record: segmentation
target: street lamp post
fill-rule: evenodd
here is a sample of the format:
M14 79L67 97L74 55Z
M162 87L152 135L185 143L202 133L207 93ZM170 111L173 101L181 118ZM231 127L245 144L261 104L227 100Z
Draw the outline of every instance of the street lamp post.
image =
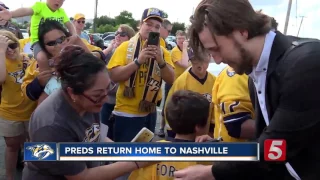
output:
M97 14L98 0L95 0L95 4L94 15L93 30L94 34L96 31L96 27L97 29L96 24Z
M288 26L290 15L292 3L292 0L289 0L289 2L287 12L285 24L284 31L285 36L287 33Z

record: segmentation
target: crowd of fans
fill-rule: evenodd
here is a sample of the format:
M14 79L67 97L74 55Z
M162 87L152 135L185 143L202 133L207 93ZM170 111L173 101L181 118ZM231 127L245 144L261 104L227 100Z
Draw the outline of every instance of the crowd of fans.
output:
M168 20L163 18L163 12L156 8L148 8L143 11L137 34L129 25L121 24L115 34L115 38L105 50L88 43L88 37L82 32L86 20L83 14L76 14L71 22L62 6L64 0L48 0L44 2L36 2L31 8L20 8L12 11L0 1L0 73L1 93L0 116L0 135L4 137L6 145L5 163L7 180L13 180L19 159L21 146L25 141L36 142L130 142L143 127L155 132L157 118L157 110L163 98L164 104L158 136L162 138L161 142L202 142L206 141L243 142L254 140L257 132L255 124L257 115L253 108L257 105L250 91L249 81L256 86L258 94L265 93L255 81L258 75L249 75L252 70L251 57L241 43L244 36L248 39L266 36L266 41L277 34L277 24L275 20L259 11L255 11L246 0L229 0L230 4L246 7L248 11L248 17L240 16L250 23L239 25L240 21L232 21L234 26L225 25L225 21L214 19L224 13L218 10L228 5L220 0L203 0L199 5L194 15L190 18L192 24L188 34L181 30L176 31L177 46L170 51L166 49L165 39L171 33L172 25ZM215 173L222 177L214 167L208 166L212 162L55 162L23 162L23 180L54 179L133 179L171 179L175 177L179 179L214 179ZM10 18L32 16L29 32L30 38L23 39L19 30L10 23ZM213 62L230 64L217 77L207 71L208 65ZM160 33L159 45L148 45L149 32ZM224 42L232 42L225 37L233 32L233 44L226 48ZM254 71L261 72L268 70L264 67L254 64ZM230 8L227 12L233 15L239 10ZM102 131L102 126L108 126L108 132ZM161 84L165 83L164 93ZM226 14L223 18L227 19L230 15ZM271 42L263 47L272 46ZM252 177L259 177L256 173ZM237 59L243 60L240 64Z

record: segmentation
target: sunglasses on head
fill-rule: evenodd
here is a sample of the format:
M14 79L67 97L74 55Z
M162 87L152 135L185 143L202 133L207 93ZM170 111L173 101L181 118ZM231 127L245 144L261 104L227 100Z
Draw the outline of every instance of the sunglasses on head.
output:
M61 36L61 37L53 41L47 42L46 45L49 46L56 46L57 44L61 44L66 40L66 36Z
M80 25L80 23L84 24L86 22L84 21L77 21Z
M12 43L8 45L8 49L9 48L13 50L17 48L18 47L18 43Z
M117 31L115 34L115 36L120 35L122 37L128 36L127 35L127 33L125 32L121 32Z

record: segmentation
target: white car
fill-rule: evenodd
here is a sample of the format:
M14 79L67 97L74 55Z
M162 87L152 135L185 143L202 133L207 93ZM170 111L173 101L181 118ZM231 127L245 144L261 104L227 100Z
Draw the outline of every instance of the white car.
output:
M208 68L207 71L211 73L217 77L224 68L227 67L227 64L221 63L219 65L214 62L210 63Z
M176 42L176 37L175 36L171 36L171 35L167 37L166 40L167 41Z
M167 41L166 39L167 47L168 48L166 49L171 50L175 47L177 46L175 42L171 41Z
M103 39L104 43L104 46L107 47L108 47L112 40L115 39L115 35L113 34L107 36Z

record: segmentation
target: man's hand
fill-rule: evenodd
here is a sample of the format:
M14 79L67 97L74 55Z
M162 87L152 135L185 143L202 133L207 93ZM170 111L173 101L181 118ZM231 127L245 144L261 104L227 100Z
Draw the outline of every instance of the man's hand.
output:
M204 142L214 139L212 138L208 135L203 135L201 136L197 136L195 140L195 142Z
M196 165L174 172L174 174L175 180L215 180L215 179L212 174L211 170L212 166Z
M8 45L8 43L9 39L7 37L0 35L0 51L1 53L5 53L7 49Z
M7 10L7 9L0 5L0 11L1 9L0 14L0 20L6 20L7 21L11 19L12 17L12 16L11 12Z
M163 58L163 54L161 50L160 46L151 45L147 47L151 50L149 51L152 51L154 55L154 57L159 65L164 63L165 62Z
M46 70L41 72L40 72L37 77L39 82L42 87L45 87L47 83L52 76L52 70Z
M140 64L144 64L148 59L153 58L155 57L155 53L152 47L149 47L147 44L147 40L144 44L142 49L139 54L138 61Z
M183 43L183 49L187 50L187 49L189 45L189 41L187 40L186 39Z

